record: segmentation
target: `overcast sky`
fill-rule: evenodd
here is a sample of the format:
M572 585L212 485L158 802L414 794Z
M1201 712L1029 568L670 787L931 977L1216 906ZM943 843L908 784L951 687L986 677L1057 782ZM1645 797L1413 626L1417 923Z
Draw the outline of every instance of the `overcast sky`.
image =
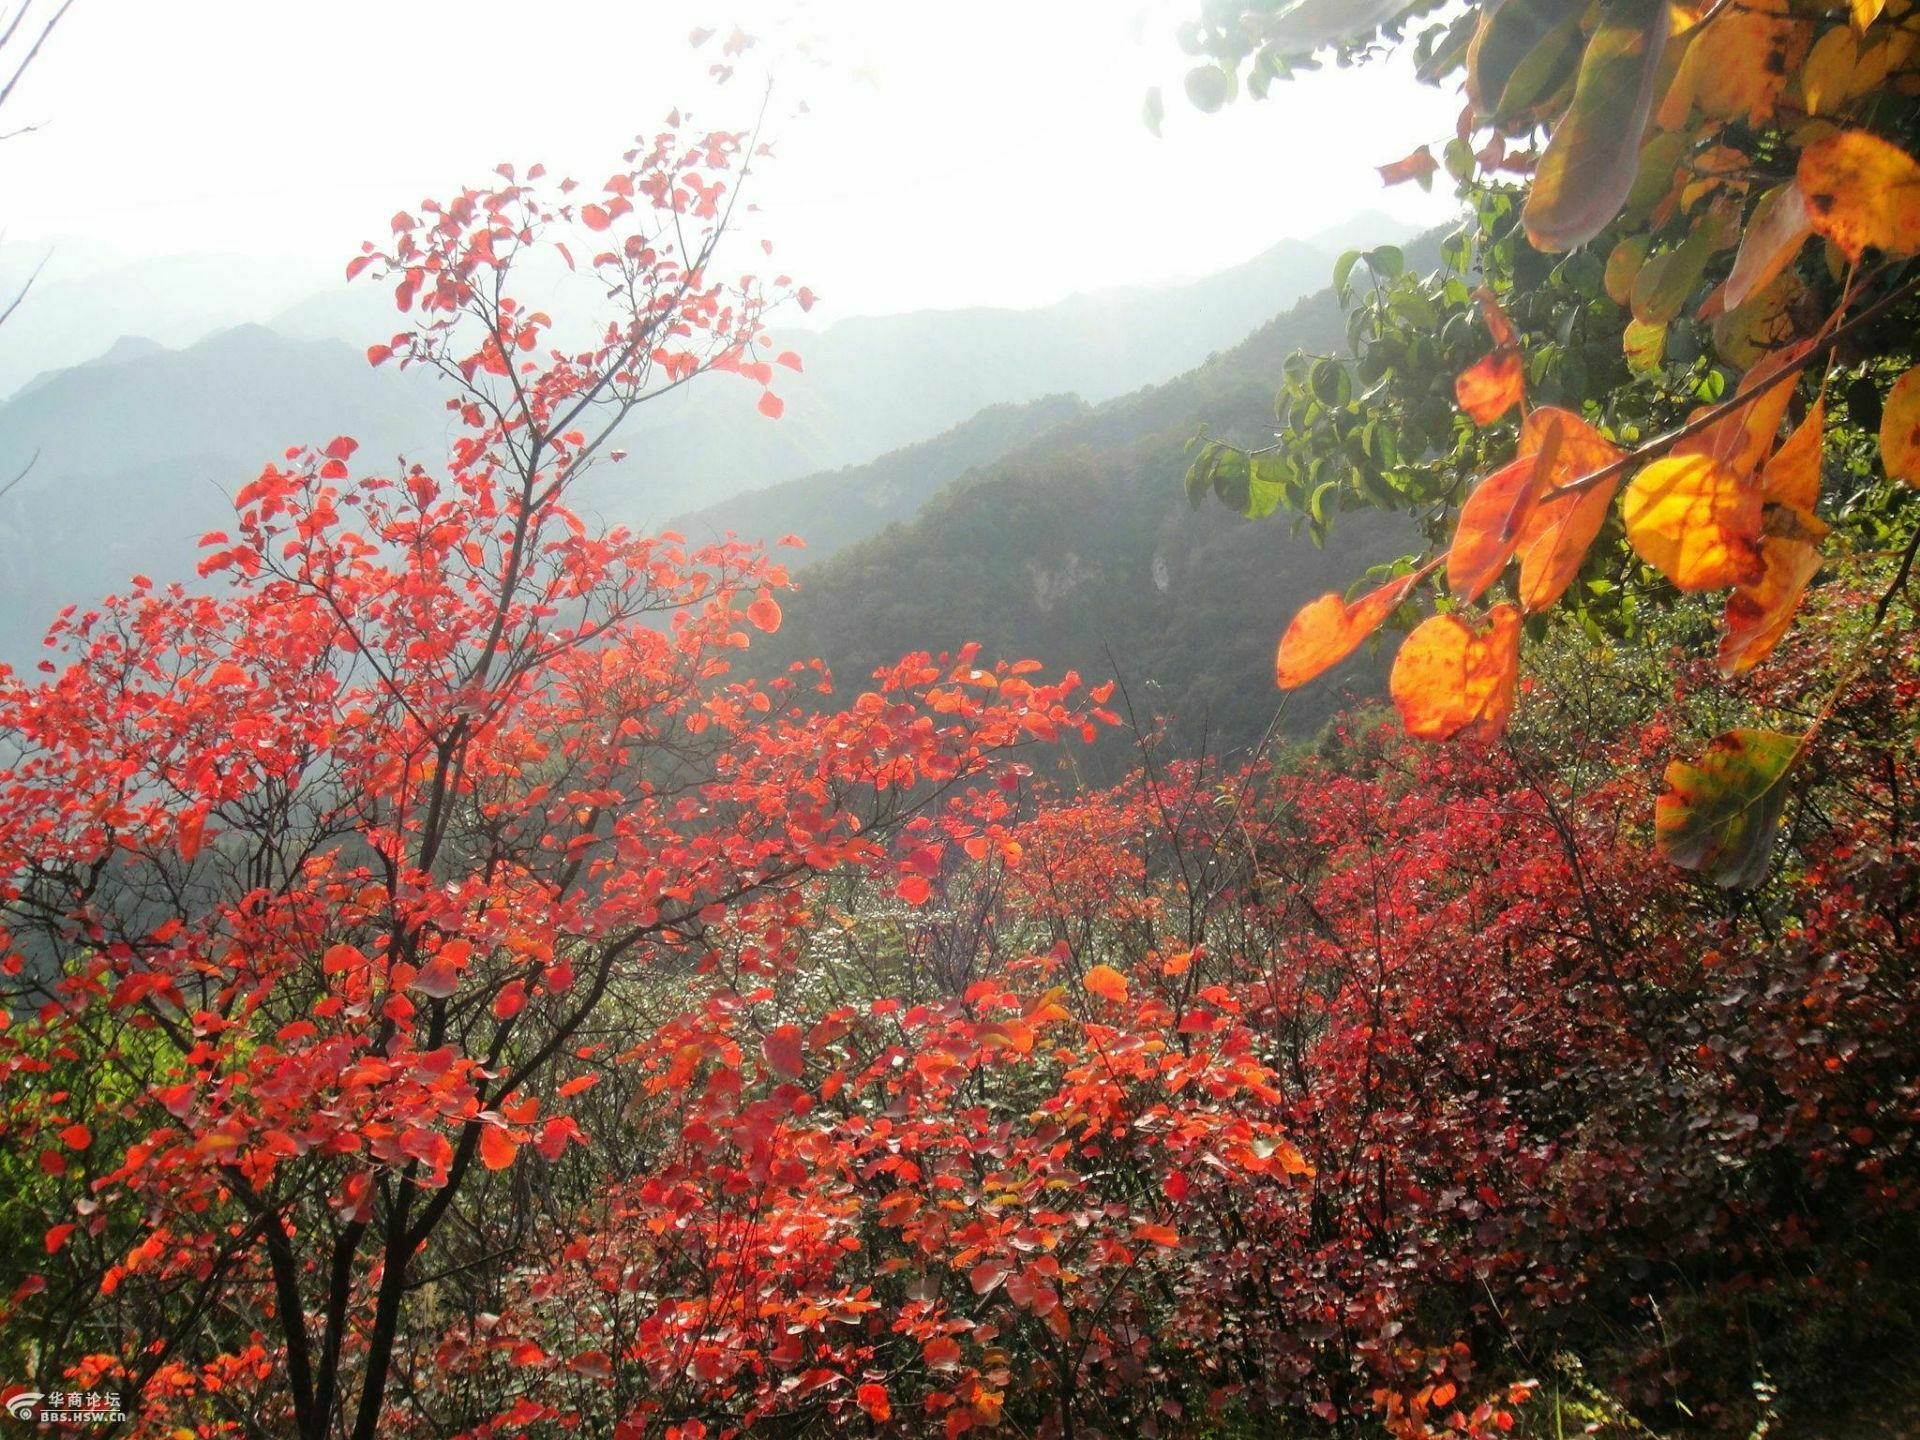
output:
M739 3L693 0L80 0L9 107L9 122L44 127L0 146L0 217L8 239L139 256L233 250L343 260L397 208L455 189L505 159L599 179L629 139L681 104L715 127L749 124L770 66L777 81L771 125L779 154L757 191L782 264L824 297L817 319L935 306L1039 304L1077 290L1209 272L1373 206L1422 223L1444 217L1451 202L1407 187L1385 192L1371 168L1448 132L1458 102L1412 82L1403 66L1312 75L1212 118L1190 111L1179 91L1186 61L1169 38L1173 21L1199 0L972 0L963 6L888 0ZM705 72L735 21L765 37L731 84L716 88ZM1143 93L1155 82L1168 91L1166 135L1157 141L1139 121ZM696 53L687 36L694 25L718 27L721 36Z

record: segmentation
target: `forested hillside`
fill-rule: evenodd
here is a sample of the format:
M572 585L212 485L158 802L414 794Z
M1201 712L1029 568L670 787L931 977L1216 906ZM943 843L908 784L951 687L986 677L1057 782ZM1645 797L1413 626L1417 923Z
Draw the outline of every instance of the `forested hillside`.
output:
M1332 351L1343 345L1344 316L1325 289L1185 376L1092 409L956 479L914 518L803 570L780 631L755 648L750 663L763 675L792 660L818 656L852 685L910 649L952 650L976 641L989 659L1044 655L1051 663L1123 681L1142 725L1164 717L1179 751L1242 749L1258 741L1279 713L1285 734L1308 736L1341 705L1377 690L1383 672L1363 654L1333 683L1280 709L1279 696L1248 679L1271 671L1273 638L1301 603L1370 565L1396 558L1416 540L1412 524L1372 515L1350 516L1332 549L1317 548L1305 534L1232 516L1212 504L1196 513L1183 498L1190 443L1200 432L1257 446L1273 433L1273 380L1291 350ZM837 493L823 484L814 505L833 532ZM1432 264L1438 243L1431 237L1410 248L1412 264ZM806 515L792 511L787 527L807 539ZM1105 750L1119 764L1128 742L1114 739Z
M990 406L951 430L860 465L809 475L774 486L749 490L720 503L670 520L668 526L701 543L731 536L770 547L792 534L805 538L805 552L792 558L793 568L813 566L843 548L911 517L959 476L1034 440L1090 409L1085 401L1074 395L1057 395L1026 403Z

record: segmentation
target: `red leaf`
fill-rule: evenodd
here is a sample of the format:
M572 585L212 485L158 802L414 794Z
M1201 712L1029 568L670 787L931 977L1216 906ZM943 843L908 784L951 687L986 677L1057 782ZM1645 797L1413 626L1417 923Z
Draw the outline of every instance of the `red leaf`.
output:
M1424 187L1430 186L1431 180L1439 166L1429 147L1422 145L1402 159L1377 168L1385 185L1391 186L1412 181L1418 182Z
M59 1130L59 1137L68 1148L75 1150L83 1150L91 1145L93 1138L91 1130L84 1123L73 1123Z
M776 1028L765 1037L763 1049L766 1060L774 1072L788 1079L798 1079L804 1074L803 1033L799 1025L787 1024Z
M73 1223L63 1223L52 1227L45 1233L45 1247L48 1254L57 1253L64 1245L76 1227Z
M974 1266L969 1273L969 1282L976 1295L986 1295L1003 1283L1007 1275L1006 1265L997 1260L985 1260Z
M611 218L607 210L596 204L587 204L580 209L580 219L590 229L596 231L605 231L611 226Z
M754 626L765 633L772 633L778 630L782 622L781 608L771 594L763 590L747 609L747 617Z
M518 1144L505 1129L489 1125L482 1130L478 1148L481 1160L487 1169L498 1171L511 1165L517 1153Z
M890 1396L885 1386L875 1383L863 1383L856 1389L856 1399L861 1409L876 1423L886 1423L891 1417Z
M784 412L784 402L771 391L763 391L758 404L758 409L760 413L770 419L779 420Z

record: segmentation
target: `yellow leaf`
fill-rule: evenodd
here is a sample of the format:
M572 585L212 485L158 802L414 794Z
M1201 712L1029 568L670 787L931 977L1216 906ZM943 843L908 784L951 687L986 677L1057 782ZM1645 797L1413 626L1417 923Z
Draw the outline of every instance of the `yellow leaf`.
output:
M1888 475L1920 489L1920 365L1909 370L1896 381L1884 405L1880 434L1880 443L1883 463Z
M1623 517L1629 540L1638 554L1683 591L1705 591L1758 581L1763 568L1759 550L1763 503L1759 487L1711 456L1672 455L1652 462L1632 481L1623 500Z
M1882 42L1863 49L1861 41L1851 29L1838 26L1826 32L1814 46L1800 72L1799 81L1803 107L1810 116L1832 115L1879 88L1886 80L1892 58L1890 47Z
M1791 17L1788 0L1745 0L1722 9L1692 36L1673 87L1708 116L1720 120L1745 120L1757 129L1774 113L1789 77L1805 57L1811 40L1811 24ZM1673 115L1671 106L1663 106L1661 119L1667 129L1681 128L1667 123Z
M1851 130L1837 133L1808 146L1800 156L1797 178L1813 228L1855 263L1871 248L1899 258L1920 251L1920 164L1900 148L1865 131Z
M1730 365L1744 369L1755 366L1776 350L1790 343L1800 331L1794 309L1806 292L1804 283L1796 272L1787 268L1736 308L1723 308L1721 313L1709 315L1703 306L1703 318L1709 318L1709 327L1716 352ZM1719 298L1725 299L1724 287Z
M1663 357L1668 326L1664 324L1649 324L1632 319L1625 328L1623 335L1623 346L1629 368L1641 374L1658 367Z
M1852 19L1856 28L1862 31L1866 30L1880 14L1884 8L1885 0L1851 0Z
M1665 771L1665 789L1656 802L1656 844L1674 864L1703 873L1725 888L1749 888L1764 878L1770 864L1774 839L1786 797L1786 781L1805 741L1776 732L1736 729L1716 738L1696 764L1674 759Z
M1407 733L1424 739L1443 740L1462 734L1481 740L1497 739L1512 711L1517 678L1521 613L1509 604L1494 608L1485 629L1477 629L1456 613L1431 617L1410 635L1397 656L1390 680L1391 694Z
M1647 257L1651 239L1643 233L1621 239L1610 254L1604 273L1604 285L1609 296L1616 304L1625 305L1629 302L1635 280Z
M1752 295L1766 287L1793 262L1813 229L1797 184L1788 181L1763 195L1752 213L1734 265L1725 285L1724 306L1729 310L1737 309Z

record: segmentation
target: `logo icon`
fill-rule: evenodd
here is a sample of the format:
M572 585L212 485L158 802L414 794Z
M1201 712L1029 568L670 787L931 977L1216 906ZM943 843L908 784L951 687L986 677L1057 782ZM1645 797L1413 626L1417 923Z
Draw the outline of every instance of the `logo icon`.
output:
M5 1403L8 1414L15 1419L32 1421L38 1418L38 1408L43 1397L41 1392L26 1391L10 1397Z

